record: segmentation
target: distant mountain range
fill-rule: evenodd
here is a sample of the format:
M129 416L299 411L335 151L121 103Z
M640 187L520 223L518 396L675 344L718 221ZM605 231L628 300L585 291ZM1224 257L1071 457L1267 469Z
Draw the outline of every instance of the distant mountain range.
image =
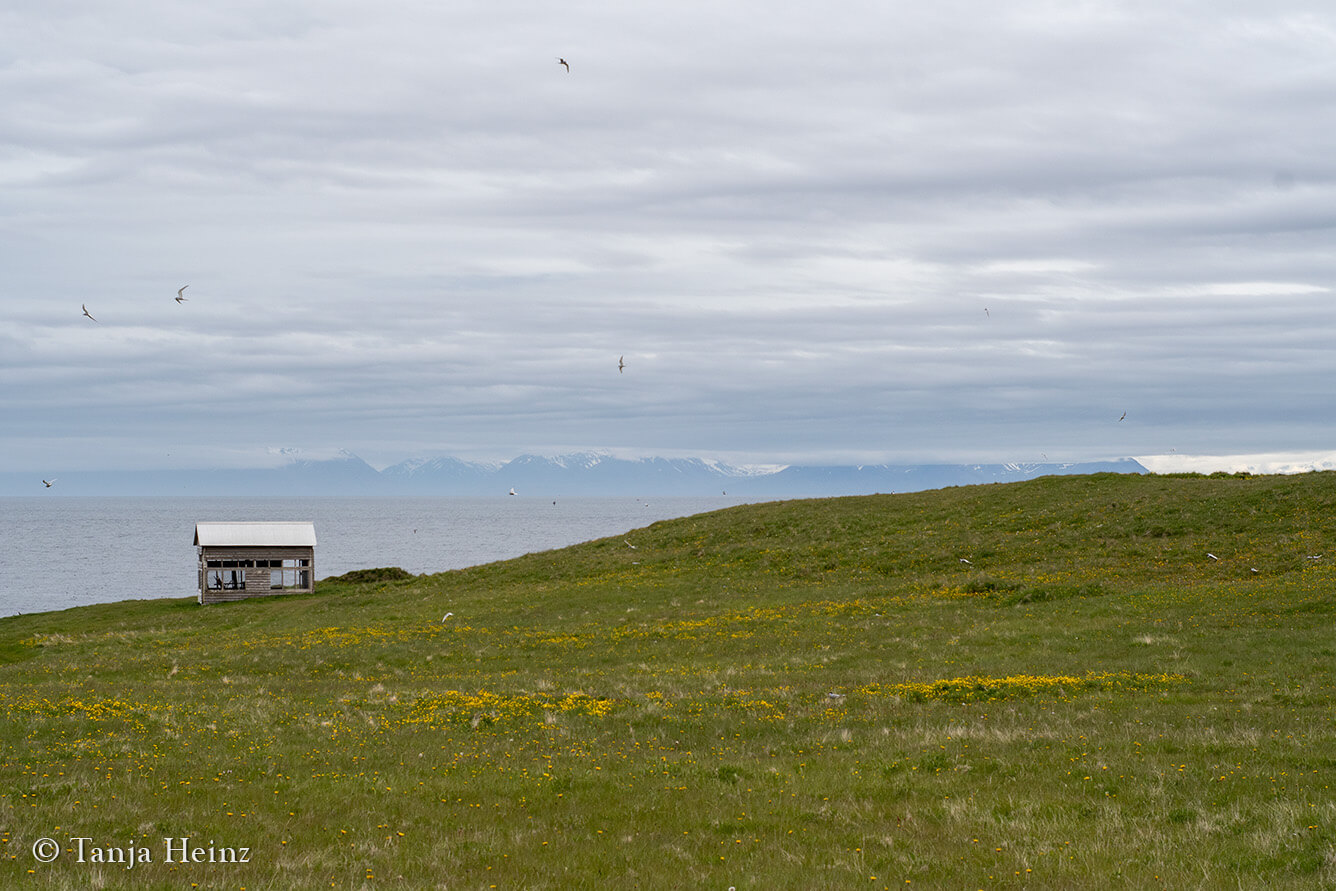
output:
M1133 459L1082 463L1043 463L740 467L698 459L621 459L592 452L548 458L526 454L504 463L479 463L450 458L411 459L378 471L360 458L347 452L329 461L296 458L276 468L59 473L51 490L32 474L0 473L0 495L429 495L478 496L516 494L522 496L703 496L723 494L763 498L812 497L918 491L952 486L1020 481L1046 475L1106 472L1147 473L1147 469Z

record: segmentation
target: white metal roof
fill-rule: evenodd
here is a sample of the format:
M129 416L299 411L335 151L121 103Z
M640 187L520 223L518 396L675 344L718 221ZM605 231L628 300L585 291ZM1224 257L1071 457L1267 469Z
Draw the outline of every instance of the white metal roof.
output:
M202 546L316 546L316 540L313 522L196 522L194 545Z

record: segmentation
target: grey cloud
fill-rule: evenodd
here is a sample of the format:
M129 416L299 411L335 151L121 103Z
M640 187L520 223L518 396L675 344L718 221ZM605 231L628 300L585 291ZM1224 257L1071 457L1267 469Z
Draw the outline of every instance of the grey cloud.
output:
M212 427L236 431L238 451L288 444L365 449L396 459L425 446L509 455L546 445L784 457L1098 458L1176 449L1289 451L1321 443L1330 371L1334 141L1329 112L1336 19L1319 4L945 5L911 8L866 3L828 12L709 4L480 4L359 6L291 1L224 10L137 4L49 4L3 20L35 40L0 48L0 96L13 111L0 126L1 260L0 409L64 444L0 432L0 461L27 464L52 451L74 464L100 461L89 443L115 440L119 461L155 461L163 442L214 455ZM95 328L77 313L85 301L103 323ZM188 280L188 304L170 298Z

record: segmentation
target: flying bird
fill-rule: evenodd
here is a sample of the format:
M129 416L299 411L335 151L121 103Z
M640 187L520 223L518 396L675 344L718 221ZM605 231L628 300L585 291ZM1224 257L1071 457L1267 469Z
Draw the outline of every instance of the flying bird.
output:
M184 302L189 299L183 296L183 292L189 285L181 287L178 291L176 299L175 297L176 302L180 303Z
M1211 560L1215 561L1219 559L1217 556L1212 553L1209 552L1205 555Z
M960 562L969 565L973 565L971 561L965 558L960 558Z
M512 486L509 491L508 495L514 496L517 494L514 488Z
M624 360L624 356L619 357L619 362L618 367L619 373L623 373L625 365Z
M443 617L441 621L444 622L449 619L453 616L453 612L447 612Z
M563 65L569 74L570 68L569 64L563 58L558 58L559 64Z
M50 488L57 479L53 478L52 480L47 480L43 479L42 482L46 488Z
M1119 419L1120 422L1125 419L1125 418L1127 414L1126 412L1123 412Z
M87 317L96 322L98 321L90 314L86 307L86 304L81 304L83 311L83 315Z

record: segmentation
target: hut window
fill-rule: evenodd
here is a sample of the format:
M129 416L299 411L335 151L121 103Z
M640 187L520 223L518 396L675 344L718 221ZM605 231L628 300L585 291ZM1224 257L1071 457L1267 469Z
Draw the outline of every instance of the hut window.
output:
M209 590L245 590L245 570L240 568L229 568L215 567L216 563L230 563L234 566L238 561L209 561L209 567L206 571L207 583Z
M285 558L281 560L270 561L270 590L295 589L310 589L310 558Z
M270 590L278 590L288 588L306 589L310 587L309 580L309 569L286 568L270 570ZM285 565L294 561L284 561Z

